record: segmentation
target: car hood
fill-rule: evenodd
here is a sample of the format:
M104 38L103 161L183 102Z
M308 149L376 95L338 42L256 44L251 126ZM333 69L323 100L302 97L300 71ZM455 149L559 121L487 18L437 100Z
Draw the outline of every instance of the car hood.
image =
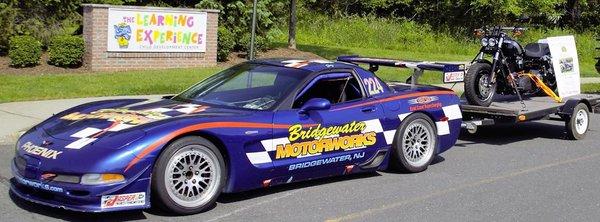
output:
M159 100L118 100L104 101L74 108L63 112L56 115L38 126L47 135L54 139L71 142L64 147L71 149L80 149L88 145L95 143L102 143L103 138L111 138L111 140L126 141L131 141L143 136L145 129L169 121L179 118L203 118L218 117L249 114L251 111L214 107L205 105L185 103L168 99L161 99ZM114 148L118 144L106 144Z

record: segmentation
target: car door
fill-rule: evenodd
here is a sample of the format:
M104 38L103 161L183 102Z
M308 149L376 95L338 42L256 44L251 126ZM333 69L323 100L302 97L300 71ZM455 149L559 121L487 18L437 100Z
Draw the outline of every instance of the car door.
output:
M295 175L288 180L300 180L346 173L355 166L368 162L385 143L382 133L382 127L379 119L383 116L382 107L378 104L371 104L365 95L364 88L354 72L336 72L332 73L324 73L316 76L297 92L293 106L289 109L276 111L274 115L274 123L278 126L290 126L286 128L275 128L273 132L274 139L266 145L276 152L273 161L275 171L280 175ZM303 107L313 98L327 99L331 105L329 109L311 110L304 112Z

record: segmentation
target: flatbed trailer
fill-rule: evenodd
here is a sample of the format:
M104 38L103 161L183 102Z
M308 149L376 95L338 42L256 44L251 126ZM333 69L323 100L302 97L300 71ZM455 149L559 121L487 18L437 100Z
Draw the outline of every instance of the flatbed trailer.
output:
M588 130L590 121L589 116L600 104L600 95L592 94L580 94L574 96L563 98L562 102L556 102L552 98L543 96L535 97L524 97L522 102L515 96L505 96L497 95L492 104L488 107L478 106L469 104L463 99L460 106L463 118L462 127L466 129L471 133L476 133L478 127L499 124L513 124L544 119L555 120L565 122L566 133L569 139L583 139ZM448 76L454 76L458 72L464 75L467 65L437 62L411 61L406 61L391 59L362 57L356 56L340 56L337 60L356 64L360 63L369 65L369 70L373 72L377 71L379 66L386 66L402 68L410 68L414 70L413 74L406 80L406 84L410 84L413 87L417 85L419 77L422 75L424 70L439 71L444 72L444 82L447 83Z
M464 99L460 105L463 117L463 122L462 126L472 133L477 132L477 127L498 124L512 124L537 120L553 120L565 122L566 131L569 138L574 139L582 139L586 134L589 123L589 115L580 113L582 107L578 104L583 104L589 113L593 113L596 108L600 103L600 95L590 94L580 94L574 96L563 98L563 102L557 102L549 97L525 97L522 104L515 96L503 96L496 100L488 107L469 105ZM576 132L579 128L580 132Z

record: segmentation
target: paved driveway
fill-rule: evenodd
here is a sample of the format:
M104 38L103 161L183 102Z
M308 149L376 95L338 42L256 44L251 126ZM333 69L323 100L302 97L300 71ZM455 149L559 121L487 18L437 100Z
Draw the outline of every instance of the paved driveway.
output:
M562 122L547 121L483 128L475 135L464 133L454 148L436 158L435 162L426 172L415 174L400 174L393 172L381 172L340 177L298 183L241 193L222 195L214 208L205 213L188 216L172 216L156 210L100 214L84 214L46 207L23 201L9 194L9 164L14 153L14 137L8 137L0 145L0 195L0 221L105 220L133 220L150 219L154 221L322 221L326 220L341 221L486 221L598 221L600 213L600 115L592 115L592 125L586 139L579 141L564 140L564 126Z

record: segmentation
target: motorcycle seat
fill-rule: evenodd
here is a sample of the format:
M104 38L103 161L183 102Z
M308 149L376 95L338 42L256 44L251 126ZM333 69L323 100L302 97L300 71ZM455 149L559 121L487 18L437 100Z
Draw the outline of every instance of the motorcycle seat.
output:
M524 49L526 58L527 57L536 58L544 57L543 56L550 53L548 44L544 43L530 43L526 45Z

